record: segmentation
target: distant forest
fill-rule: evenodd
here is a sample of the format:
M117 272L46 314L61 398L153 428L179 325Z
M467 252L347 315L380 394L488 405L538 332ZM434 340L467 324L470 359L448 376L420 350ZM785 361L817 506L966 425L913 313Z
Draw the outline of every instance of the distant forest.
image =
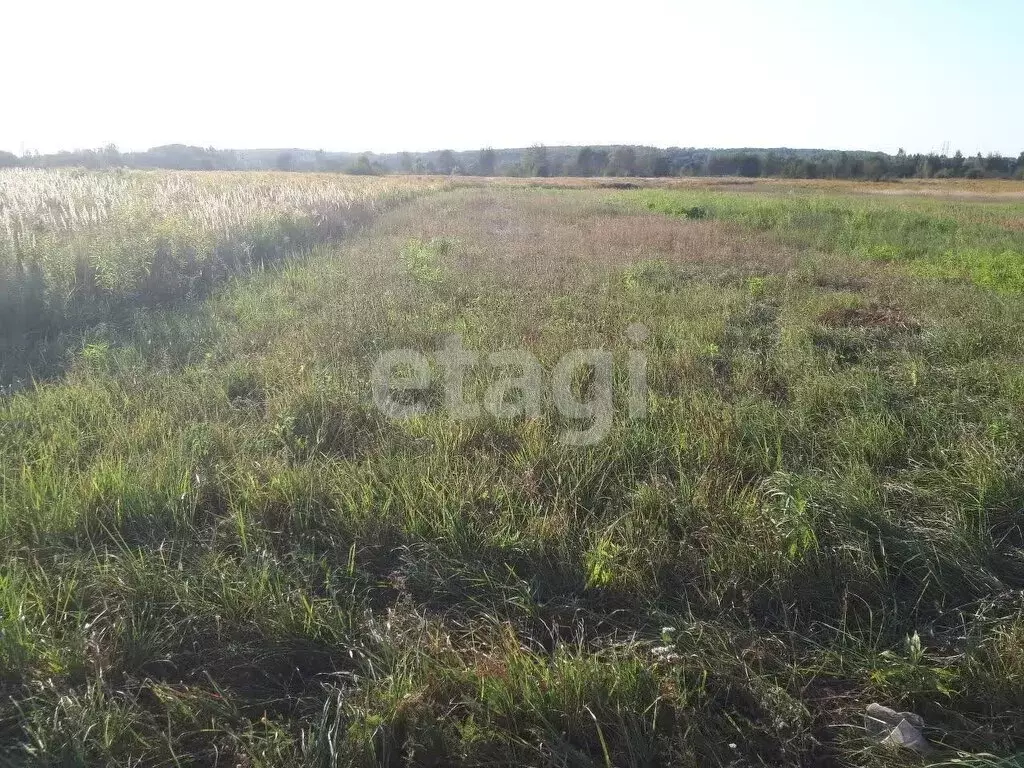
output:
M331 152L294 149L227 150L181 145L166 145L139 152L121 152L113 145L101 149L19 156L0 151L0 166L114 168L118 167L199 170L264 170L337 172L357 174L427 174L536 177L557 176L657 177L662 176L717 176L862 179L877 180L892 178L1024 178L1024 151L1016 158L999 155L917 154L808 149L705 149L672 147L665 149L642 146L537 146L516 149L444 150L419 153L405 152L389 154Z

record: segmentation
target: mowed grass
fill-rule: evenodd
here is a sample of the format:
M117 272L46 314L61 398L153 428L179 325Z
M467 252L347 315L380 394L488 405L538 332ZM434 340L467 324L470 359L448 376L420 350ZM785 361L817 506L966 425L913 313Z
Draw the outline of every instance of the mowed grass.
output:
M864 706L874 701L923 714L936 751L924 761L1006 766L1024 750L1024 559L1021 500L1024 496L1024 320L1016 294L911 274L899 260L884 264L813 246L797 221L744 229L723 216L690 219L642 210L608 190L542 190L494 186L448 190L392 208L350 241L227 284L206 300L167 308L142 308L90 331L64 378L0 401L0 722L6 759L28 765L388 766L906 765L921 759L867 744L860 726ZM478 351L527 348L550 368L569 348L602 347L615 353L617 419L605 441L574 450L556 442L565 422L547 402L536 419L453 421L438 407L411 421L390 422L371 406L369 369L387 348L437 350L453 332ZM626 328L646 325L650 391L646 420L625 418ZM468 389L478 393L495 374L481 366ZM898 216L921 202L887 201Z

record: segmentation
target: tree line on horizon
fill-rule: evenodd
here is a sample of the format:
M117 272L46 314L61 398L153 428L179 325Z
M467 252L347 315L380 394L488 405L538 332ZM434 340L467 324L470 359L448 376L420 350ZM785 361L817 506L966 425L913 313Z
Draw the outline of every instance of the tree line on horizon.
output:
M222 150L184 145L167 145L140 152L120 152L114 145L102 148L50 154L29 153L22 157L0 151L0 167L60 167L204 170L263 170L335 172L357 174L425 174L539 177L563 176L615 177L715 176L854 179L881 180L891 178L1024 178L1024 151L1016 158L995 153L984 155L906 153L901 149L895 155L880 152L803 149L738 149L660 148L634 145L534 147L510 149L485 148L475 151L442 150L422 153L404 152L388 154L331 152L296 149Z

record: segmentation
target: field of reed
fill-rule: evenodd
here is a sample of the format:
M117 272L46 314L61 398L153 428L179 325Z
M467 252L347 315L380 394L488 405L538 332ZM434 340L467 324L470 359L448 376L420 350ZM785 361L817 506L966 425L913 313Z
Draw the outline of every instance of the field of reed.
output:
M78 331L136 307L161 305L202 296L228 276L249 272L349 234L383 210L443 183L435 180L340 176L336 174L217 173L0 169L0 357L47 366L35 350L65 333Z

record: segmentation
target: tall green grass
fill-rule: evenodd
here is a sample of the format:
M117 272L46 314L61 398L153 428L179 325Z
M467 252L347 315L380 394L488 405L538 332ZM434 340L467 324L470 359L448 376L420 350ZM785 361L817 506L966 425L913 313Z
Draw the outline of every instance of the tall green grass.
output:
M966 279L989 288L1018 294L1024 289L1024 203L963 202L905 198L880 199L866 195L856 196L815 193L770 195L698 191L646 190L624 195L620 199L653 211L688 218L710 218L737 224L744 228L771 234L794 246L900 264L923 276Z

